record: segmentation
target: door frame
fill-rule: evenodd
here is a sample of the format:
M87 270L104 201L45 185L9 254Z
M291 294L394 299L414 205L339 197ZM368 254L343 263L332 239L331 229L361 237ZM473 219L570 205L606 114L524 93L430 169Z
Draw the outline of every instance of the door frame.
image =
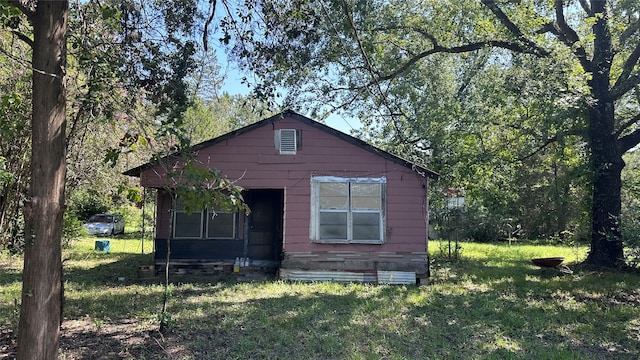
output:
M248 189L245 195L245 200L250 209L253 211L252 207L256 201L267 200L271 205L271 209L275 215L271 229L273 234L272 253L271 257L266 261L275 261L279 264L282 256L284 235L284 207L285 189L270 189ZM245 258L249 256L249 248L251 245L251 234L254 223L254 219L252 213L245 215L244 228L244 246L243 253Z

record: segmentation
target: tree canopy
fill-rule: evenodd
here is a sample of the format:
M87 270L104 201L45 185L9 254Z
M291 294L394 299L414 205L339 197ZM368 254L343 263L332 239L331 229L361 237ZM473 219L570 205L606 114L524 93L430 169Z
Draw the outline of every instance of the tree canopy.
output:
M430 158L440 171L473 190L485 187L503 188L500 178L546 152L554 161L538 170L557 171L560 165L571 179L579 178L577 171L582 168L585 180L565 184L558 178L556 195L569 203L571 189L588 185L591 207L589 216L591 247L587 263L615 267L623 264L623 245L620 230L620 176L624 163L621 156L640 142L640 109L638 102L640 43L639 4L627 1L508 1L454 2L333 0L309 3L304 1L244 2L242 10L228 12L224 23L225 37L236 60L263 80L256 88L258 93L270 93L281 86L288 90L288 105L311 104L312 112L338 111L359 117L365 125L363 132L419 158L426 149L434 152ZM453 164L466 159L462 168Z

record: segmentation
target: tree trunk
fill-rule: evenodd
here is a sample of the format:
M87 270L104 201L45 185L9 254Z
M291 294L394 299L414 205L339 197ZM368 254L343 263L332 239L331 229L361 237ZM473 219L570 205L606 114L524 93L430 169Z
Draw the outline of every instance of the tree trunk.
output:
M56 359L58 350L61 307L61 245L63 221L65 176L66 171L65 138L66 121L65 117L66 95L64 80L66 64L66 39L68 8L68 1L38 1L32 19L34 33L32 63L33 69L32 148L30 200L25 206L25 248L21 310L18 333L18 359Z
M622 158L623 152L620 148L615 129L615 105L610 93L611 67L614 55L613 47L608 22L607 4L603 1L592 1L592 12L600 15L592 26L594 37L593 44L594 52L590 71L592 77L589 81L592 97L589 107L589 122L588 135L591 151L591 163L593 172L592 187L592 208L591 213L592 223L591 248L586 263L594 265L608 267L619 267L624 265L624 258L622 236L620 226L621 204L621 172L625 165Z
M588 264L607 267L621 267L624 263L622 236L620 228L621 202L621 172L625 165L613 131L613 127L608 125L613 123L613 103L597 106L590 110L590 118L589 137L591 145L591 155L593 171L592 188L592 208L591 215L592 223L591 246L589 254L586 261Z

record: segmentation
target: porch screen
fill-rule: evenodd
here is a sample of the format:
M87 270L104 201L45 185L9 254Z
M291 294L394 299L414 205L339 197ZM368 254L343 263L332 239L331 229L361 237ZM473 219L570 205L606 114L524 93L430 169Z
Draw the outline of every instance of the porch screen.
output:
M312 214L311 239L318 242L371 243L382 243L384 239L384 190L386 179L382 178L349 178L327 177L312 177Z

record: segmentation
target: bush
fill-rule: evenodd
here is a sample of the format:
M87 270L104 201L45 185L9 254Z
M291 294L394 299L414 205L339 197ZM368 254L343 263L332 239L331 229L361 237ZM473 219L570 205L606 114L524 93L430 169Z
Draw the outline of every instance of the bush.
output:
M78 219L82 221L88 220L92 215L107 212L111 206L111 199L107 196L103 195L96 191L89 189L75 192L67 201L67 205L68 211Z
M82 223L74 214L67 210L64 215L63 226L63 230L62 247L68 247L71 243L71 242L79 238L86 233Z
M474 206L467 209L462 222L460 222L464 228L464 238L471 239L476 242L491 242L509 238L516 229L517 222L496 212L493 212L483 206Z

